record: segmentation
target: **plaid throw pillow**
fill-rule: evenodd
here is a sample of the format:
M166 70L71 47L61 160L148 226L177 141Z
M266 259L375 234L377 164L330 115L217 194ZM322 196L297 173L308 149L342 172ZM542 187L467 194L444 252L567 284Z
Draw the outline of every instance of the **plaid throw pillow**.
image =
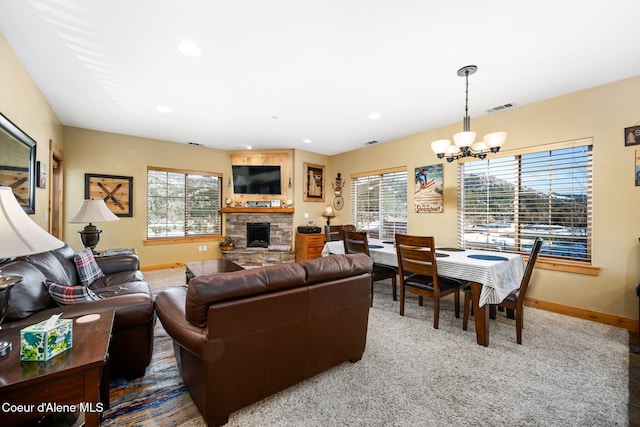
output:
M51 297L60 305L66 305L89 302L101 299L98 295L95 294L92 290L85 286L68 286L59 284L49 280L45 280L44 284L48 290Z
M104 277L104 273L98 265L94 257L91 248L87 248L79 253L74 254L74 260L81 283L85 286L89 285L99 278Z

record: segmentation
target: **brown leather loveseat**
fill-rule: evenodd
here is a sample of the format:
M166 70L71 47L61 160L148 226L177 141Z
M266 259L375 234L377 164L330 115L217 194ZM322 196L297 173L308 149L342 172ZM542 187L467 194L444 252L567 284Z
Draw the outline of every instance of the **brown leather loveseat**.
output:
M128 379L144 376L147 367L150 363L153 351L153 332L155 321L153 298L148 284L139 270L139 260L137 255L118 255L95 258L105 276L96 280L88 286L101 299L82 303L60 306L52 299L42 282L48 280L71 286L79 285L79 279L73 258L74 252L72 248L66 245L59 249L38 254L20 257L0 263L0 268L5 275L21 275L24 280L14 286L11 293L6 317L2 325L2 329L11 327L20 328L39 322L55 314L62 312L64 317L74 317L92 313L102 309L113 308L115 312L111 343L109 351L109 374L111 378L123 376Z
M293 264L284 264L228 273L221 273L192 279L187 287L170 288L156 295L156 312L165 329L173 339L177 363L189 393L209 426L225 425L231 413L343 362L360 360L365 349L370 301L370 276L373 262L365 254L336 255Z

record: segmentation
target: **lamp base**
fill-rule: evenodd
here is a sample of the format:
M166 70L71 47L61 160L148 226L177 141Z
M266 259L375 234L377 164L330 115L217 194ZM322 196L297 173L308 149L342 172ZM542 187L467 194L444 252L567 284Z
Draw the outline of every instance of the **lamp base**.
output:
M96 229L98 228L94 225L90 223L89 224L82 229L83 230L78 231L80 235L81 240L85 248L89 248L95 251L95 248L99 242L102 230Z
M11 342L5 341L0 341L0 357L2 357L6 355L12 350L12 346Z
M0 270L0 325L2 322L6 314L8 308L11 291L14 285L22 281L24 277L17 275L3 275ZM7 355L11 351L12 347L11 342L5 341L0 341L0 357Z

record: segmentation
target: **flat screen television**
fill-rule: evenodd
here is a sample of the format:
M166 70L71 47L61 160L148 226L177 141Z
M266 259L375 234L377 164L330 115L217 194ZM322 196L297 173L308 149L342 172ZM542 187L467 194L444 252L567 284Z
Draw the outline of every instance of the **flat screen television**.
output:
M266 166L262 165L258 166L246 165L232 165L233 185L235 194L256 194L281 195L281 167L276 165L274 166Z

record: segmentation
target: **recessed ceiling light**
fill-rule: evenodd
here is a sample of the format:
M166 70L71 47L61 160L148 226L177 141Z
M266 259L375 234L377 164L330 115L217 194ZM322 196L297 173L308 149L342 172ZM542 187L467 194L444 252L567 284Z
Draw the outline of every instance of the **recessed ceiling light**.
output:
M178 45L178 49L183 55L192 57L196 57L201 56L201 51L197 45L192 42L187 41L183 41Z
M380 118L381 118L381 114L376 112L372 112L374 113L369 114L368 118L372 120L376 120Z
M251 150L254 148L250 145L247 145L246 148L247 150Z
M156 107L156 109L157 111L163 113L170 113L172 110L168 106L164 105L160 105Z
M313 141L310 139L305 139L302 141L306 144L309 144Z

